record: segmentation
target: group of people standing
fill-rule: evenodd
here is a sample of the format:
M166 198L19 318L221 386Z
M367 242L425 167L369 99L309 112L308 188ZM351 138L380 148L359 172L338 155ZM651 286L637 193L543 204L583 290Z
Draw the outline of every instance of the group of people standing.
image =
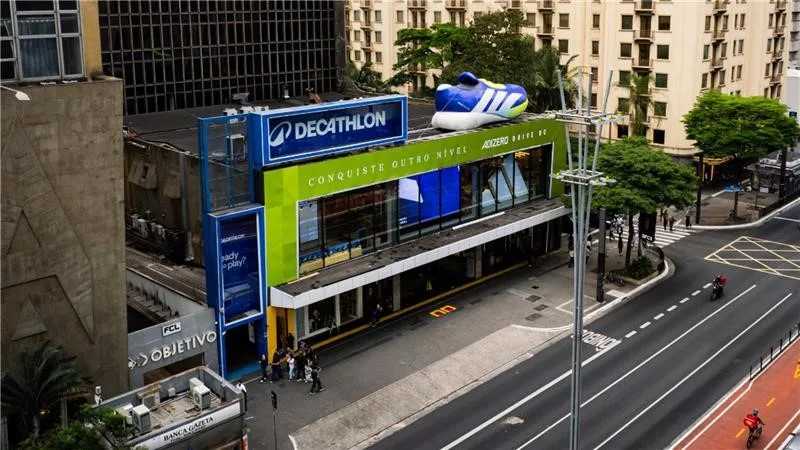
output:
M304 341L299 342L299 349L293 349L293 338L291 344L285 347L281 346L273 353L271 361L265 353L261 355L260 363L262 372L261 383L268 381L274 383L284 378L284 364L287 369L289 381L311 383L310 395L324 391L319 375L321 370L316 352L311 346Z

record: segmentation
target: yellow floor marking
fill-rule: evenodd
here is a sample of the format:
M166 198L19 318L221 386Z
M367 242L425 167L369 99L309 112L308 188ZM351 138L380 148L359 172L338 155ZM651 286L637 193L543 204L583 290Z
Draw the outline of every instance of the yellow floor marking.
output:
M447 305L439 309L446 312L451 312L456 310L457 308L454 307L450 305Z
M795 379L796 379L800 378L800 361L798 361L793 377Z
M771 404L777 399L774 397L773 397L767 402L766 406L768 407L772 405Z
M743 428L736 434L735 438L737 439L741 437L740 436L747 430L744 428Z

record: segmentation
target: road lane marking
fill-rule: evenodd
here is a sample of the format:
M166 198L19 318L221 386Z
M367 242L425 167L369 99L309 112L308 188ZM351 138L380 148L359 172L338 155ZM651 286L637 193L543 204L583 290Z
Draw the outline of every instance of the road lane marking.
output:
M737 341L751 329L761 322L765 318L792 296L792 292L787 295L763 314L707 359L672 387L635 416L620 427L606 439L593 449L596 450L601 448L613 439L651 409L660 403L665 398L707 365L729 347Z
M774 436L773 439L763 448L767 449L771 448L776 441L778 439L786 436L787 428L792 424L793 424L800 414L800 408L784 425Z
M784 217L780 217L778 216L774 218L776 219L783 220L787 221L796 222L800 223L800 219L796 219Z
M625 335L625 338L630 338L636 334L638 333L636 332L638 331L634 330Z
M640 329L644 329L651 325L651 322L647 321L649 322L646 322L641 325L640 324Z
M668 308L667 307L667 312L670 312L676 309L677 307L677 305L673 305Z
M708 284L703 285L703 289L705 289L711 286L711 283L706 283Z
M736 433L735 439L739 439L744 432L745 432L745 428L741 428L737 434Z
M767 402L766 406L769 407L773 404L776 399L777 398L773 397Z
M690 300L690 298L688 297L686 297L681 300L680 301L681 305L682 304Z
M670 348L684 337L727 308L755 288L758 285L754 284L747 289L727 303L726 303L685 331L680 335L629 371L620 377L590 398L581 404L581 408L589 404L632 374ZM570 412L550 425L538 434L516 449L520 450L527 446L570 417Z
M695 291L690 295L694 296L698 295L701 291L702 290L697 290Z
M793 377L795 379L796 379L800 378L800 361L798 361Z
M493 423L501 419L506 417L509 413L538 396L571 375L572 371L570 370L565 372L530 394L484 422L442 448L441 450L451 450ZM616 345L608 347L582 362L581 366L584 367L593 361L614 348Z
M659 319L664 317L664 313L661 313L653 317L654 320L659 320Z

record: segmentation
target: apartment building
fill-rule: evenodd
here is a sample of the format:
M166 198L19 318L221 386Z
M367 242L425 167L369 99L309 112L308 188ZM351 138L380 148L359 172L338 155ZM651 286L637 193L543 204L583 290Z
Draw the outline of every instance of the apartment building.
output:
M792 0L791 7L791 14L789 26L790 39L788 57L789 65L793 67L800 67L800 0Z
M392 65L397 62L397 50L393 44L400 29L411 27L421 28L448 21L464 27L482 14L511 8L520 10L528 20L524 32L536 36L536 46L550 45L558 47L566 58L577 55L573 64L594 75L595 89L604 87L610 74L613 88L609 94L609 109L627 110L630 96L628 81L632 74L649 75L653 80L647 123L647 136L655 145L676 156L689 156L697 151L685 135L681 119L694 103L696 96L705 89L716 88L734 95L761 95L774 98L782 98L789 49L787 23L791 25L791 37L797 41L791 56L798 56L800 23L798 1L792 1L793 16L788 18L787 0L712 0L695 2L643 0L614 2L537 0L346 0L346 34L348 41L348 55L357 65L368 62L387 79L392 75ZM429 73L421 71L407 89L413 91L434 82ZM620 124L605 132L610 140L628 136L630 124Z

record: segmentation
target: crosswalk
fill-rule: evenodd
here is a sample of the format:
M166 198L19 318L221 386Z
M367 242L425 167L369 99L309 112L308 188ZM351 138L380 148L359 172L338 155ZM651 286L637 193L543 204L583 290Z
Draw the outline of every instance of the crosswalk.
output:
M657 227L655 234L655 243L658 247L663 248L668 246L688 236L697 232L695 229L690 228L686 228L682 224L674 226L671 232L668 227L666 231L661 226ZM623 241L627 243L628 235L627 226L623 233ZM614 236L615 240L619 238L615 232Z

